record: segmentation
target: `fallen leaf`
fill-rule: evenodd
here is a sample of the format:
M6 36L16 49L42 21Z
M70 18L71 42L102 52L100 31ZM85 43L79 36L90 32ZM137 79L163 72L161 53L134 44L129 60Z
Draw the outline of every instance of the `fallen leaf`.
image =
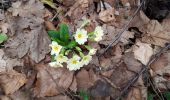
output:
M121 63L113 72L110 79L111 79L112 83L113 83L117 86L115 87L120 87L120 88L124 86L125 84L126 86L126 84L129 80L134 74L133 72L129 71L128 71L126 67L127 67L125 63Z
M9 24L5 23L2 23L1 26L2 33L7 33L8 32Z
M59 81L58 84L59 86L65 88L65 89L69 88L69 87L73 81L73 79L74 75L73 77L74 72L66 71L65 71L62 76L61 76Z
M123 88L128 84L129 80L130 79L135 75L134 72L128 71L127 68L126 64L122 63L118 66L116 67L118 68L115 68L110 78L110 80L114 85L116 87L120 87L122 89ZM120 95L121 91L120 89L114 88L113 87L111 97L114 99Z
M41 2L33 0L30 0L23 3L20 1L16 1L21 3L22 4L13 6L12 12L14 12L14 10L18 10L17 14L15 14L19 16L9 16L9 21L11 33L9 33L11 37L8 40L5 45L6 49L5 52L9 57L14 58L14 57L21 58L27 54L32 59L37 63L44 59L46 54L50 52L49 43L50 45L50 40L48 36L44 26L44 22L43 17L45 12L43 4ZM30 9L31 8L33 9Z
M112 93L112 89L111 85L104 81L98 80L93 87L90 88L90 94L94 97L106 97L111 95Z
M10 58L5 55L3 50L1 48L0 51L0 72L4 72L8 70L12 70L14 68L12 67L19 66L23 66L23 61L22 61L18 59L14 59Z
M152 77L156 87L162 91L164 91L168 90L170 82L170 52L168 51L164 53L163 53L157 60L152 63L150 67L152 68L153 72L153 73Z
M134 58L134 54L132 52L128 52L123 55L123 60L126 65L127 65L127 69L130 71L136 72L136 73L140 71L141 70L141 66L142 64Z
M147 94L148 90L147 87L145 87L142 76L141 75L138 79L133 85L128 93L127 97L121 98L124 100L146 100L147 98L148 92Z
M48 67L50 66L42 65L37 65L37 71L38 69L37 78L36 85L34 89L34 92L37 97L52 96L54 96L64 92L65 90L63 89L68 89L71 84L73 80L73 72L68 71L67 69L61 68L56 69L50 68Z
M10 97L1 95L0 98L0 100L11 100Z
M121 37L120 41L124 43L122 44L128 44L130 40L128 39L133 38L134 38L134 32L126 31L125 31Z
M163 69L163 68L167 66L169 62L168 61L167 55L164 54L160 56L159 59L152 63L150 66L154 72L156 72Z
M117 45L111 48L102 56L101 56L99 60L100 60L100 64L102 64L100 66L104 68L110 68L108 67L112 68L116 66L116 64L118 64L121 60L123 50L122 49L120 44L117 44Z
M136 46L133 47L133 50L135 58L139 60L139 61L145 65L147 65L148 61L149 63L150 58L153 54L153 47L152 49L150 44L149 44L138 42L137 41Z
M124 100L143 100L141 96L141 92L139 88L133 88L128 95L128 97Z
M76 20L81 18L85 13L87 10L89 6L89 0L79 0L74 3L74 4L66 14L64 15L69 16L73 19L77 19Z
M142 39L142 41L152 44L159 46L164 47L166 43L168 43L170 40L170 33L169 35L170 32L164 30L162 25L156 20L152 20L147 24L146 28L147 27L145 35Z
M64 5L68 7L73 5L75 2L75 0L62 0L63 4Z
M69 88L71 91L76 92L77 90L77 81L75 76Z
M86 90L92 86L93 86L93 82L90 78L88 71L87 71L84 69L83 69L79 72L78 72L77 76L76 74L77 84L78 90Z
M2 20L6 17L5 16L3 12L1 8L0 11L0 20Z
M33 96L30 95L32 94L28 91L23 91L19 90L21 91L16 91L16 92L8 96L13 100L29 100L33 99Z
M100 12L99 15L99 19L102 21L107 23L108 22L115 21L116 20L114 15L114 11L115 11L113 7L112 9L108 9Z
M0 73L0 83L6 95L7 94L11 94L18 90L19 88L25 84L27 80L25 75L17 72L15 70L11 70L7 72L4 72Z

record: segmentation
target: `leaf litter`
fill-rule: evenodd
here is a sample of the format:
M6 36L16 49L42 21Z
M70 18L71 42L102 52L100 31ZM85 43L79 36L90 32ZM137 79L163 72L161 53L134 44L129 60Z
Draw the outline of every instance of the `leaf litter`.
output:
M9 36L9 39L3 45L2 49L0 49L0 87L4 93L0 98L4 98L4 100L8 98L30 100L73 100L80 98L78 94L82 91L85 91L92 100L112 100L118 98L122 95L122 92L130 82L129 81L138 73L142 70L144 64L147 66L154 54L157 54L161 47L164 47L170 41L169 26L169 18L164 19L163 22L158 22L157 20L149 19L141 10L136 16L129 26L133 28L136 27L141 34L141 37L136 37L137 31L126 30L120 38L120 41L116 41L115 45L112 45L104 54L99 57L98 54L101 54L117 35L128 22L135 9L134 4L137 5L133 0L120 0L121 8L115 7L116 1L107 0L103 3L99 0L80 0L75 2L68 0L52 0L51 9L47 6L49 3L44 4L38 0L30 0L28 1L13 1L11 7L4 13L0 13L0 26L1 31ZM51 68L48 66L49 58L50 47L49 49L50 40L47 34L47 30L52 29L57 29L59 23L66 22L70 27L72 33L76 28L80 26L83 19L90 19L91 21L90 25L85 27L89 31L98 25L102 25L105 34L102 41L98 45L90 44L98 49L97 53L93 58L92 62L84 68L79 71L73 72L63 68ZM159 59L154 61L149 67L150 77L154 81L155 87L163 91L167 91L170 87L169 79L170 81L169 50L160 56ZM147 85L141 75L136 82L131 87L131 89L127 90L125 96L123 96L123 100L142 100L147 98ZM56 14L56 7L60 7L61 11L57 17L59 20L56 25L55 19L51 22L44 18ZM27 68L27 74L23 72L20 69L16 71L15 67ZM24 63L27 56L29 58L28 63ZM50 14L52 15L46 16L47 8ZM96 8L95 3L97 3L97 11ZM129 48L128 48L124 45L129 45ZM43 0L44 2L49 0ZM13 87L14 83L16 87Z

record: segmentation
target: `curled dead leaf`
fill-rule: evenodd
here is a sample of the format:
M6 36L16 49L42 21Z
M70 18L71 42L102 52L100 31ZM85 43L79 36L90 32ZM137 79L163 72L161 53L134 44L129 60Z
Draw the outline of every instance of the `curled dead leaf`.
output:
M15 2L20 4L21 5L15 4L17 5L13 5L12 9L11 7L11 11L13 14L16 10L18 12L15 14L19 16L9 16L9 22L11 33L9 33L11 37L8 40L5 45L6 49L5 50L5 54L12 58L21 58L27 54L32 59L37 63L44 59L46 54L50 52L49 43L50 45L50 40L45 29L44 25L44 21L43 17L45 12L44 7L42 3L36 0L30 0L23 3L21 2L23 1L19 1Z
M99 15L99 20L100 20L107 23L108 22L115 21L116 20L114 14L115 11L113 7L112 9L108 9L100 12Z
M149 63L150 58L153 54L153 47L152 49L150 44L149 44L138 42L137 41L136 46L134 46L133 50L135 58L139 60L139 61L145 65L147 65L148 61Z
M89 72L84 69L82 69L76 76L77 82L78 90L86 90L92 86L93 86L93 82L90 77Z
M17 72L15 70L11 70L7 72L4 72L0 73L0 84L2 87L6 95L7 94L11 94L18 90L19 88L25 84L27 80L25 75Z
M66 69L62 68L55 69L48 67L50 66L44 65L37 65L37 71L38 69L37 78L36 85L34 89L34 91L35 95L39 97L50 96L54 96L64 92L65 90L63 89L68 89L71 84L73 80L73 72L71 72Z

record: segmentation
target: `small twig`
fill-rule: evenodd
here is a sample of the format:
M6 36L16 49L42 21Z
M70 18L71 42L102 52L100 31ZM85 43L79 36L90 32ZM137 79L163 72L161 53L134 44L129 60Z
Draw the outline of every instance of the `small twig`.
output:
M110 43L104 51L104 52L99 55L99 57L105 53L114 43L120 40L120 38L124 32L128 29L128 27L133 19L134 19L137 14L140 10L142 6L143 5L145 0L143 0L139 7L137 9L134 14L130 19L128 23L126 24L122 30L122 31L119 32L115 37L115 39L114 37L111 43Z
M153 90L156 94L158 96L159 100L164 100L164 98L161 93L157 90L153 83L151 79L149 78L148 80ZM160 95L159 96L159 94L160 94Z
M106 10L107 9L105 4L104 0L101 0L101 2L103 6L104 10Z
M120 89L120 87L118 87L107 78L108 77L102 76L103 79L113 87L113 88L121 90Z
M59 13L57 11L56 13L50 21L53 22L53 20L57 17Z

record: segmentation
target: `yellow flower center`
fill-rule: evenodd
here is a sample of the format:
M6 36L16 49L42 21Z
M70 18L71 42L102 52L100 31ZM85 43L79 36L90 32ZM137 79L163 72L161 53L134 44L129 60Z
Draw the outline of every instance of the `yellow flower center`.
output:
M84 57L84 61L87 60L89 59L86 57Z
M78 38L82 38L82 34L78 34Z
M77 64L77 61L75 60L72 61L73 64Z
M53 47L54 51L58 51L60 49L56 46Z

